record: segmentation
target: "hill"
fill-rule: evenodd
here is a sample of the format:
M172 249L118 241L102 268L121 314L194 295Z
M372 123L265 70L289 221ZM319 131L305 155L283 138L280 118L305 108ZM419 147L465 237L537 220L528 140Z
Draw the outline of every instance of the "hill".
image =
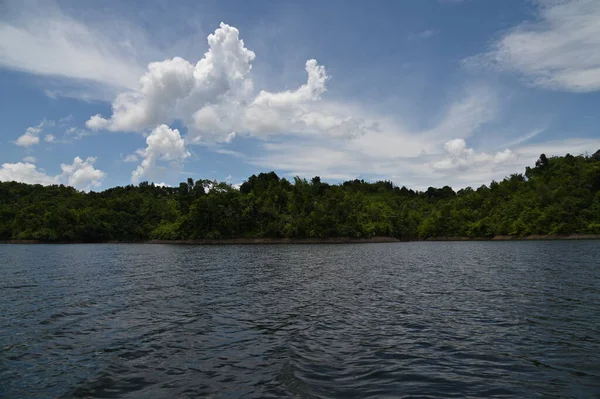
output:
M540 157L535 166L526 168L525 174L514 174L499 182L492 181L489 186L463 189L457 192L448 186L419 192L384 181L370 183L359 179L336 185L326 184L317 176L309 181L297 178L292 182L278 176L273 172L251 176L238 190L226 183L204 180L183 182L177 187L161 187L145 182L135 186L115 187L102 192L80 192L70 187L31 185L13 182L0 182L0 240L39 240L47 242L85 242L248 238L331 238L335 237L366 238L383 236L406 240L454 237L489 238L496 236L518 237L579 234L600 234L600 151L591 156Z

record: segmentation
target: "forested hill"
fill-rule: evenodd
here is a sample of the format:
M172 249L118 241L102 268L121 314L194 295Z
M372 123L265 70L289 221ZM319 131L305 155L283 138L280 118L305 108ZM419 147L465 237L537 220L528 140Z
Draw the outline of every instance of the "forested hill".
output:
M251 176L238 190L225 183L189 179L177 187L160 187L146 183L135 186L117 187L98 193L82 193L70 187L31 185L13 182L0 182L0 240L86 241L138 241L152 239L172 240L198 238L270 237L306 238L390 236L405 240L450 236L487 237L506 235L600 234L600 151L591 156L540 157L535 166L527 169L524 174L514 174L501 181L474 189L468 188L455 192L449 187L418 192L384 181L370 183L360 180L348 181L339 185L329 185L316 177L309 181L297 178L292 182L279 177L273 172Z

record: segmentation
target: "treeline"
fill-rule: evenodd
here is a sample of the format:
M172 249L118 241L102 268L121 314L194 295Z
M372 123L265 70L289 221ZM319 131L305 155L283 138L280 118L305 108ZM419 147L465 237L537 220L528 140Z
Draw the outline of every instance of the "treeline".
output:
M450 187L432 188L422 192L396 186L387 180L370 183L360 180L348 181L338 185L328 184L315 177L309 181L299 178L289 181L271 172L252 176L237 189L226 183L190 179L176 187L160 187L144 182L137 186L115 187L102 192L83 193L66 186L46 186L7 182L0 182L0 240L86 241L139 241L151 239L171 240L201 238L271 237L304 238L390 236L405 240L453 236L479 237L569 234L600 234L600 151L591 156L540 157L535 166L527 168L524 174L514 174L501 181L475 189L467 188L456 192Z

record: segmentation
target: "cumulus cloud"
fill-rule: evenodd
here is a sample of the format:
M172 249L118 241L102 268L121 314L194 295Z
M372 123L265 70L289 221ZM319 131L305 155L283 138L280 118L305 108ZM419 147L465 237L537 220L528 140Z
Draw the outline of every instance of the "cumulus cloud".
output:
M67 184L85 191L89 191L90 189L100 187L101 184L106 175L103 171L94 168L94 164L97 158L93 157L88 157L85 161L79 157L75 157L72 164L69 165L65 164L61 164L62 173L60 177L66 180Z
M451 139L439 150L408 157L350 148L346 146L334 146L329 143L314 141L307 142L269 143L263 144L263 151L260 156L250 157L247 162L265 169L281 171L288 176L299 176L309 178L315 176L333 180L345 180L357 178L391 180L399 186L405 185L414 189L426 190L428 186L440 186L449 185L456 189L487 184L492 180L500 180L513 173L524 173L525 167L533 165L542 152L549 156L569 153L576 155L594 151L600 147L600 139L570 139L525 146L521 145L495 152L479 151L468 147L464 139Z
M247 107L241 112L241 126L237 129L248 131L254 135L263 136L271 134L297 133L322 135L326 137L353 138L362 136L368 132L377 130L377 122L366 123L364 119L355 117L346 110L329 102L320 101L322 95L326 90L326 83L329 78L324 66L318 65L317 60L311 59L306 62L305 67L308 77L307 82L296 89L278 92L261 91Z
M159 123L169 123L172 119L186 116L182 114L193 112L189 107L213 104L223 97L237 98L246 90L251 89L251 81L247 76L251 68L251 61L255 58L255 54L244 46L243 40L239 39L239 30L221 22L220 28L208 37L209 49L201 60L195 65L179 57L159 62L150 63L147 72L140 78L138 90L120 94L113 103L113 115L109 120L97 115L89 119L86 126L93 129L105 129L113 131L135 131L154 126Z
M349 114L343 108L321 102L321 96L326 90L326 83L329 78L324 67L313 59L306 61L307 82L294 90L275 92L262 90L256 94L250 74L255 53L247 48L235 27L223 23L208 38L209 49L195 66L179 57L149 64L147 72L141 77L138 89L122 93L112 102L112 115L108 118L98 115L92 116L86 123L88 128L98 130L103 129L113 131L139 131L177 119L183 121L189 129L190 140L194 142L229 142L239 133L262 137L271 134L320 134L338 137L357 137L376 127L372 124L368 124L362 119Z
M49 120L45 119L36 126L33 126L26 129L25 133L15 140L14 144L23 147L29 147L40 144L42 137L45 143L66 143L71 141L71 139L80 139L91 134L88 130L83 129L73 126L66 129L61 139L57 138L57 124L59 128L65 128L65 124L72 118L62 118L57 122L53 120ZM48 130L53 131L53 133L49 133Z
M331 140L331 136L307 135L300 137L293 137L283 142L264 142L260 156L238 156L255 166L282 171L291 176L311 177L317 175L329 179L341 180L358 178L392 179L397 184L420 188L425 184L432 184L439 181L442 185L452 184L458 187L466 183L457 178L452 170L433 169L432 164L449 156L443 145L454 138L459 131L464 138L480 134L487 124L496 118L498 106L496 95L485 87L469 87L463 92L459 93L455 101L449 104L431 126L420 130L406 128L392 118L371 113L367 121L377 124L364 134L346 140ZM365 115L364 110L344 104L345 111L353 115ZM507 165L511 163L502 159L510 153L498 155L498 164ZM484 156L479 153L473 154L480 163L484 161ZM497 167L485 176L496 176ZM450 150L456 154L458 150L451 146ZM326 102L325 107L330 106L330 102ZM218 153L226 153L219 149ZM460 149L466 150L466 145ZM462 174L467 175L463 169ZM483 177L479 176L477 182Z
M24 159L25 162L11 163L4 163L0 169L0 181L14 181L31 184L53 185L54 184L67 184L81 190L89 191L92 188L100 187L101 184L106 175L103 171L94 168L95 158L89 157L84 161L79 157L75 157L72 164L61 164L62 173L55 176L48 175L43 169L39 169L34 163L36 158L29 157Z
M51 120L44 119L36 126L32 126L27 128L25 133L17 139L14 143L19 146L28 147L39 144L40 140L40 135L46 128L55 126L55 121Z
M587 92L600 90L600 2L596 0L567 0L563 1L540 0L537 21L524 23L508 31L495 42L489 52L469 58L464 62L469 65L497 67L505 70L518 72L527 76L533 85L551 89L575 92Z
M440 115L431 128L418 131L404 128L395 119L370 112L359 106L329 100L325 96L330 78L325 67L312 58L305 63L306 81L295 88L281 91L255 90L250 74L255 54L245 46L236 28L223 24L208 38L209 49L195 66L180 57L150 64L147 72L141 77L139 89L123 93L113 100L111 117L96 115L87 121L88 128L115 131L140 131L160 125L147 139L147 147L136 154L143 160L132 174L132 182L137 183L143 178L157 179L156 172L161 170L158 161L181 163L189 155L179 132L164 125L173 120L181 120L188 130L187 143L210 144L217 153L238 157L256 165L303 175L314 173L327 178L353 178L364 172L380 175L397 175L400 169L414 174L420 168L431 169L431 160L418 158L423 154L436 154L444 143L460 133L462 137L469 137L494 118L498 107L495 94L486 87L467 87ZM264 140L264 152L260 158L248 157L239 152L223 148L215 143L229 144L235 139L249 136ZM272 138L279 139L286 134L286 143L271 143ZM163 137L168 137L161 146L153 141L161 142ZM177 148L171 157L171 147ZM420 159L417 164L410 159Z
M138 155L142 160L139 166L133 171L131 179L133 183L137 183L144 177L152 178L159 161L167 161L171 167L177 167L181 165L183 161L191 155L186 149L184 140L177 129L171 129L165 125L158 125L146 139L146 148L138 151Z
M485 153L487 152L476 153L473 148L468 148L464 139L458 138L449 141L445 143L444 148L447 155L443 158L431 163L431 167L435 170L448 170L463 169L501 163L514 161L517 157L509 149L493 154Z
M19 162L17 163L4 163L0 169L0 181L14 181L31 184L35 184L50 185L59 183L58 177L48 175L41 170L37 169L35 164L27 162Z
M89 129L106 129L114 131L123 130L127 131L138 130L151 126L174 116L172 112L178 99L186 97L190 92L193 86L193 67L187 60L177 57L170 60L151 63L148 68L148 72L140 78L140 91L123 93L117 97L113 104L113 115L110 121L98 115L91 118L86 124Z
M39 144L40 140L39 135L42 130L40 127L29 127L23 135L18 138L15 142L16 145L23 147L28 147Z

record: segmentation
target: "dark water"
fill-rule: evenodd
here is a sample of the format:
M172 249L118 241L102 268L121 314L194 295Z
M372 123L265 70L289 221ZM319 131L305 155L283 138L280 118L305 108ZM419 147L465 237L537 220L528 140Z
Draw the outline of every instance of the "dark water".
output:
M579 242L485 242L299 246L246 246L202 247L139 245L0 246L0 398L169 398L184 397L234 398L283 397L312 398L431 398L435 397L600 398L600 241Z

